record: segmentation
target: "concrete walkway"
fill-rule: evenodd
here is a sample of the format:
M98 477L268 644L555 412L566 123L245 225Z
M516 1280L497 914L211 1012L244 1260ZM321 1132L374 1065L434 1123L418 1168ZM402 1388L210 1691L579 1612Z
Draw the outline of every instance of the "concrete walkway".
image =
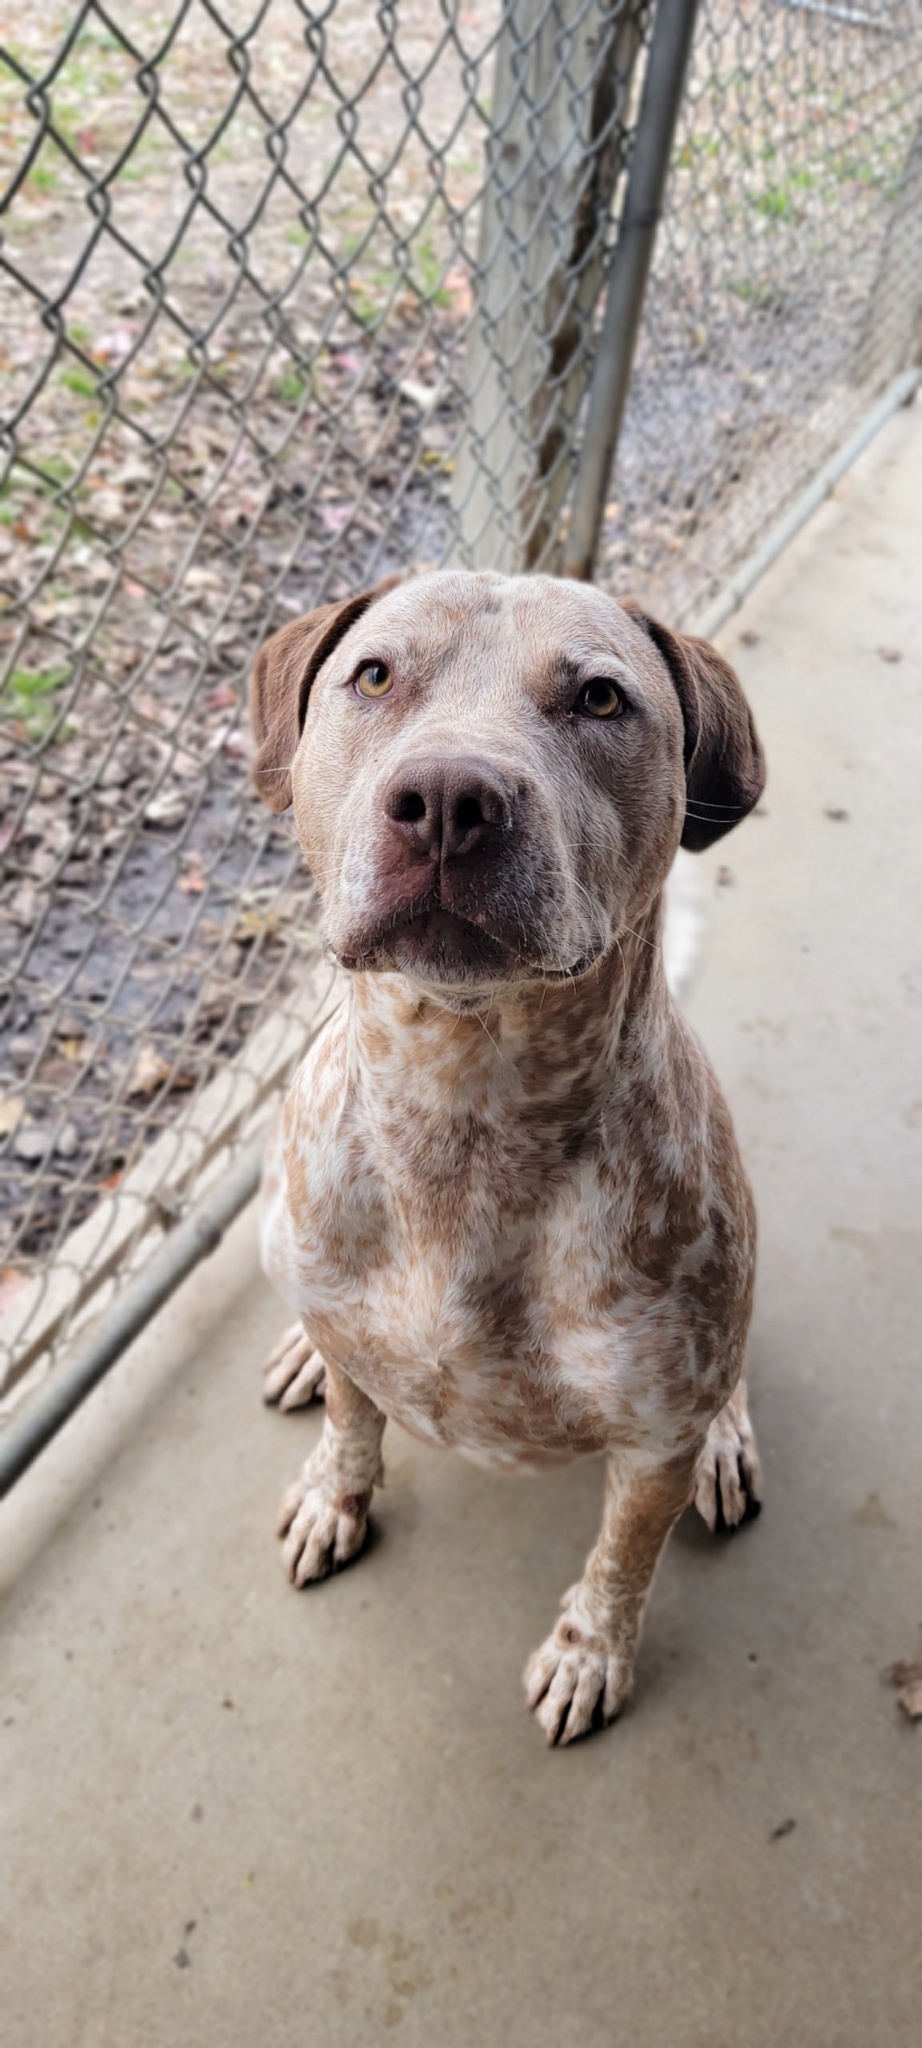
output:
M282 1315L257 1275L249 1217L8 1502L0 1517L0 1573L9 1590L1 1639L0 2037L4 2048L358 2048L390 2039L414 2048L917 2048L922 2039L922 1728L903 1717L880 1668L922 1654L922 1061L922 407L893 421L723 638L755 703L772 767L765 809L706 864L711 898L708 957L690 1006L728 1090L757 1189L763 1246L754 1346L754 1406L766 1469L766 1513L737 1539L714 1544L691 1518L676 1531L653 1594L634 1702L616 1728L568 1752L548 1754L521 1703L519 1673L595 1533L599 1468L505 1483L389 1432L389 1474L373 1549L355 1569L298 1597L284 1583L272 1535L276 1497L316 1437L318 1418L261 1411L256 1366Z

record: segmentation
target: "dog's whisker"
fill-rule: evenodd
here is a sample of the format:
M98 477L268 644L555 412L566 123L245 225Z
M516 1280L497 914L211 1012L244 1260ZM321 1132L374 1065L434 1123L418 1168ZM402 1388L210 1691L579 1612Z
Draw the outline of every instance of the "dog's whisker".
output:
M651 951L656 952L660 950L659 945L650 940L643 934L639 932L634 928L629 926L621 927L627 935L632 936L642 944L648 947Z
M503 1064L509 1064L492 1033L489 1029L485 1019L479 1010L475 1010L473 1013L479 1023Z

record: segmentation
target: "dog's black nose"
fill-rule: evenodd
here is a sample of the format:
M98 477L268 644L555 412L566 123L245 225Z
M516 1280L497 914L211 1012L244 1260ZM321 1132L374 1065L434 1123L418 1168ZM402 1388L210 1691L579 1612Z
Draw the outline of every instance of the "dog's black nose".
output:
M512 821L512 793L500 771L492 764L473 755L450 757L428 756L405 762L392 778L384 796L384 813L414 852L441 860L458 859L488 846Z

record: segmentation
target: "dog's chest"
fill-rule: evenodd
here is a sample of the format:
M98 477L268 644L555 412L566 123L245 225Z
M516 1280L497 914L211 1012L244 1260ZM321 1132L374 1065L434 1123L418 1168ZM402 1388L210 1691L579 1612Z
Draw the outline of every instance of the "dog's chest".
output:
M450 1161L418 1159L404 1174L389 1152L387 1162L346 1089L335 1051L322 1072L304 1074L289 1116L285 1175L265 1234L268 1269L303 1317L318 1347L352 1377L384 1411L420 1435L509 1462L597 1449L619 1437L632 1442L663 1432L662 1396L637 1376L637 1340L649 1321L649 1304L638 1299L629 1260L619 1252L624 1219L634 1211L636 1192L627 1173L621 1190L604 1184L591 1159L533 1181L496 1132L482 1134L483 1155Z

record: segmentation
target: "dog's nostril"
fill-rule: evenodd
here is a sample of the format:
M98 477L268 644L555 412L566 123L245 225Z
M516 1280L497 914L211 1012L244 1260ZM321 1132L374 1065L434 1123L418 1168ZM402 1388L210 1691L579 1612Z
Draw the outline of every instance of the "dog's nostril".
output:
M392 800L389 813L396 822L417 822L425 817L427 809L426 801L419 791L408 790L397 793Z
M469 795L461 798L457 804L455 812L455 822L459 831L465 832L472 828L485 822L484 816L481 804L477 797Z

